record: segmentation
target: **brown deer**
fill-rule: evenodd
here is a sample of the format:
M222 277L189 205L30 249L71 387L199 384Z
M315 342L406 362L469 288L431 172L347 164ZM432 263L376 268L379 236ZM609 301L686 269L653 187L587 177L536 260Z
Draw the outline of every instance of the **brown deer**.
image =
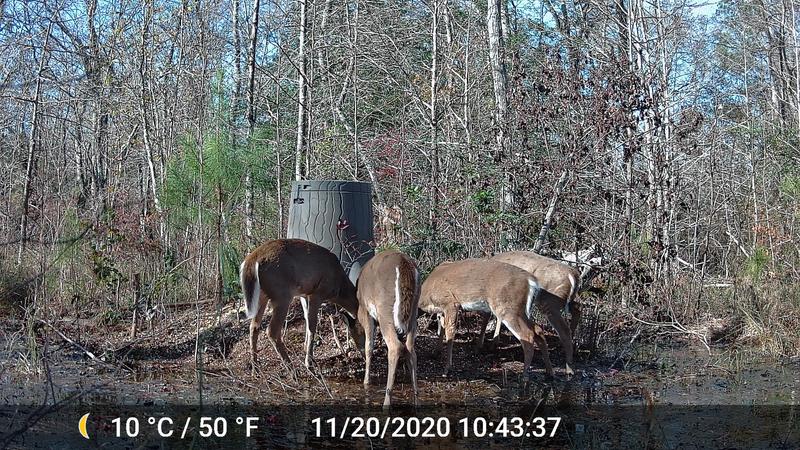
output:
M457 316L460 310L481 312L485 314L494 314L514 335L521 343L524 354L524 367L523 372L526 382L529 378L528 370L534 354L534 345L540 349L548 377L553 376L553 371L542 329L530 320L530 313L540 288L539 284L534 276L522 269L502 262L484 259L468 259L457 262L447 262L440 265L433 270L421 287L420 308L428 313L440 316L440 323L443 323L447 353L446 371L452 367L452 346L457 324Z
M398 363L401 356L408 357L414 394L414 402L417 403L417 359L414 345L417 332L417 312L420 292L418 268L412 259L400 252L391 250L382 252L371 259L364 267L357 282L357 295L359 303L358 320L366 333L365 350L365 363L364 385L369 384L372 353L374 348L376 321L388 349L388 370L384 406L389 406ZM405 334L405 345L399 338Z
M538 281L541 289L535 303L540 312L545 316L557 333L565 353L566 365L565 374L570 377L573 373L572 365L573 359L573 336L581 315L580 305L573 301L578 291L581 274L577 269L549 258L528 251L502 252L491 259L524 269L535 277ZM490 316L485 314L482 325L481 342ZM562 309L572 315L569 326L561 314ZM497 320L494 338L499 335L501 321Z
M247 317L251 319L250 330L251 363L257 368L257 341L260 325L268 300L272 308L272 315L268 327L268 336L276 351L290 370L292 366L281 333L291 301L296 297L300 297L306 322L305 357L305 366L310 369L312 365L314 341L318 317L318 310L322 302L332 302L344 308L352 336L358 342L358 336L363 334L357 329L355 317L358 313L358 302L355 288L344 271L337 257L327 249L311 242L298 239L280 239L265 242L246 256L240 267L240 280L245 300Z

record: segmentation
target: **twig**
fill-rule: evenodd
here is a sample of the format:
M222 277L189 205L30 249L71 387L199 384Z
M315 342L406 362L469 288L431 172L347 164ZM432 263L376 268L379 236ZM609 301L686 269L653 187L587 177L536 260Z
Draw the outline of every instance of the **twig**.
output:
M336 330L336 328L333 314L330 314L329 317L334 341L337 347L342 354L345 354L345 351L338 337Z
M681 324L673 319L671 322L651 322L640 319L633 314L630 316L635 320L646 325L656 327L669 327L674 329L681 333L692 335L697 337L705 347L710 356L711 350L707 340L707 336L697 331L687 329Z
M130 367L126 365L121 363L117 365L110 363L96 357L93 352L87 349L83 346L70 338L63 333L48 322L42 319L36 319L41 323L48 326L54 331L62 338L69 343L76 347L87 355L92 360L99 363L118 370L123 369L128 371L132 371Z
M87 356L93 360L106 364L106 362L99 359L90 351L80 344L70 338L63 333L48 322L42 319L36 319L41 323L48 326L66 341L79 349L84 352Z
M334 397L328 385L325 380L324 376L319 366L316 361L312 360L313 366L313 370L309 369L313 379L317 380L323 387L330 398L333 399Z
M612 369L620 359L624 357L628 352L636 339L638 338L642 331L644 327L639 327L630 340L627 346L623 350L615 359L610 366L608 370Z

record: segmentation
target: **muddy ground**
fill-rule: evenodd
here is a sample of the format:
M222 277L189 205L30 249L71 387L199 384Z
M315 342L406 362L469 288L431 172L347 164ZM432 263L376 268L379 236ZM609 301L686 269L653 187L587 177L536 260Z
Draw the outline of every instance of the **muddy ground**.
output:
M287 322L285 340L300 375L296 382L289 377L267 339L264 325L259 340L262 371L254 375L248 363L248 324L233 307L221 312L218 326L216 311L201 312L201 360L196 364L196 310L184 310L177 320L149 329L146 324L132 340L128 323L102 328L85 321L65 319L36 325L38 347L46 353L51 386L42 374L32 375L28 370L23 336L14 328L22 325L8 320L4 328L5 344L0 362L1 393L4 404L35 404L42 400L45 387L57 397L78 391L115 403L165 402L170 403L198 403L202 394L202 403L381 403L386 375L386 349L379 336L371 385L366 391L362 385L364 362L359 352L346 339L343 320L337 319L338 334L345 348L344 354L333 340L327 308L321 315L315 358L320 370L313 374L302 367L303 323L299 308L294 308ZM534 359L530 393L551 388L554 399L581 404L797 404L800 393L800 361L768 361L734 348L712 348L710 352L702 346L685 340L667 342L641 337L635 343L601 354L577 348L575 365L578 374L569 382L563 373L564 359L556 336L548 329L550 356L556 370L555 380L546 379L539 353ZM522 385L522 353L520 345L505 330L498 343L488 342L481 350L475 345L478 329L478 317L467 314L461 321L454 348L454 368L446 377L434 325L422 316L417 342L420 400L422 404L494 404L524 400ZM402 367L395 391L398 403L411 402L410 375Z
M41 371L32 372L22 322L3 321L3 344L0 356L0 395L3 405L38 405L66 399L68 404L180 405L193 404L246 406L271 405L328 405L331 411L343 412L356 405L382 405L386 375L386 349L379 337L371 386L362 386L364 361L350 342L342 352L334 342L329 319L330 307L322 309L315 358L319 370L311 373L302 367L304 326L299 306L290 312L284 338L299 374L297 381L291 379L267 340L264 325L260 339L261 371L254 375L249 365L248 323L237 310L200 311L200 359L196 360L197 310L188 309L151 328L142 325L136 338L130 338L130 324L107 325L67 318L35 324L37 351L46 355ZM510 411L521 406L550 405L559 408L578 407L592 415L594 411L646 411L666 405L797 405L800 392L800 361L793 359L781 361L763 359L741 348L721 347L708 349L690 340L672 337L668 341L645 333L618 339L618 348L593 353L579 346L575 359L576 377L565 379L563 355L556 336L548 329L549 354L556 370L555 379L546 379L539 353L534 359L530 386L522 384L522 349L506 331L498 342L476 349L478 318L467 313L462 319L454 347L454 369L445 377L435 327L426 316L420 319L421 332L417 340L420 403L431 408L458 404L473 411ZM663 443L703 442L707 425L697 423L697 416L681 411L679 417L666 420L673 431L661 426L657 441ZM583 435L583 424L569 424L576 427L566 439L553 444L553 448L607 448L627 441L606 431ZM401 368L394 393L394 404L412 404L409 372ZM266 446L306 447L307 442L269 441ZM774 447L772 440L763 441L769 448L793 448L788 436ZM340 317L337 322L338 334L344 342L344 324ZM651 440L650 426L636 441ZM25 448L27 444L17 438L11 448ZM720 448L743 448L723 440ZM790 426L798 425L793 411L788 418ZM758 438L748 435L747 448ZM677 448L673 445L660 445L653 448ZM581 445L580 436L592 436ZM694 427L686 434L684 426ZM724 409L720 417L730 413Z

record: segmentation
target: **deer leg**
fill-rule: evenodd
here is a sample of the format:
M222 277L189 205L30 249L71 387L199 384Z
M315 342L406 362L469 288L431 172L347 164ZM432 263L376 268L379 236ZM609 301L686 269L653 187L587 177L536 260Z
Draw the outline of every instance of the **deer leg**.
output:
M542 329L538 325L531 323L531 328L533 335L533 341L539 348L541 352L547 376L551 379L554 375L554 374L551 362L549 358L549 352L547 344L544 338L544 333Z
M364 385L368 385L370 382L370 373L371 361L374 348L375 328L375 320L368 316L366 319L367 323L364 327L365 331L365 364Z
M541 349L546 372L549 377L553 377L553 371L549 356L547 345L543 337L543 330L537 325L526 318L515 318L503 321L507 328L515 335L522 345L525 359L524 370L525 380L529 379L528 371L533 355L533 343Z
M383 406L388 407L391 402L391 394L395 380L399 360L405 348L398 338L391 316L386 320L379 322L381 329L381 333L388 349L388 366L386 392Z
M443 325L444 317L442 313L436 315L437 323L437 335L438 341L437 346L438 344L439 351L441 351L443 343L444 333L444 327Z
M552 309L546 312L546 316L551 325L553 326L559 337L560 342L565 353L566 366L565 371L567 377L573 376L572 362L573 364L573 344L570 329L564 318L559 311Z
M287 296L271 300L273 311L268 327L268 336L275 350L280 356L284 364L290 372L294 371L285 345L282 336L283 325L287 314L291 298Z
M261 323L266 307L267 303L266 299L262 298L257 312L255 316L251 321L249 330L250 338L251 363L253 370L256 370L257 364L257 341Z
M445 343L447 348L445 374L452 368L452 358L453 342L456 330L458 316L460 308L459 304L452 305L444 311L444 327Z
M313 359L314 341L318 320L318 311L320 302L310 296L305 297L301 297L301 302L304 311L306 326L305 351L306 349L305 364L306 368L310 370L312 367Z
M524 357L523 378L526 385L530 379L530 367L532 362L534 351L534 344L526 340L520 340L523 351Z
M386 390L383 406L388 407L391 402L391 394L395 380L397 368L401 352L399 347L388 346L388 366Z
M575 333L582 316L582 308L581 304L573 300L569 303L569 307L571 315L569 323L571 334L573 338L577 335Z
M527 385L529 378L529 369L533 355L533 348L531 330L519 318L512 318L498 323L498 329L501 322L505 325L508 329L519 341L523 350L524 358L523 377Z
M412 325L413 329L406 335L406 344L405 344L408 354L408 361L410 368L414 399L414 404L419 405L418 395L417 372L417 357L415 349L416 329L416 324Z
M481 313L481 327L477 343L477 346L479 349L482 348L485 342L486 328L487 330L488 323L492 316L491 314L487 314Z

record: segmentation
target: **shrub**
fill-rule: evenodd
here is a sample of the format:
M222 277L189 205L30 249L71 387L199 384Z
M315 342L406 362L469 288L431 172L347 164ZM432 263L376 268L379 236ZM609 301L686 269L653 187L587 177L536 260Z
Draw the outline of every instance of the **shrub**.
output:
M29 303L33 294L37 277L32 277L20 266L4 261L0 261L0 317L20 315Z

